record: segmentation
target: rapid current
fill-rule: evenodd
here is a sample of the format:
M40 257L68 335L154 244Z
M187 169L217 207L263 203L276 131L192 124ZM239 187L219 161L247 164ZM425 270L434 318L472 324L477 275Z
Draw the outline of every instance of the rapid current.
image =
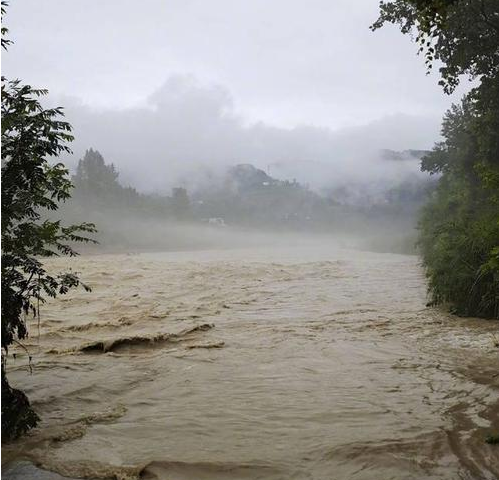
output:
M221 480L263 479L278 480L499 479L499 446L485 443L487 435L499 432L499 332L498 322L455 317L427 306L425 280L417 257L336 249L316 244L281 248L254 248L189 252L96 255L50 260L47 265L54 272L71 266L93 290L89 293L79 289L42 305L40 323L30 319L30 337L25 344L32 356L32 374L24 351L8 361L8 375L12 385L25 390L42 420L38 428L17 442L3 447L4 478L20 478L15 467L29 461L39 479L44 470L73 478L102 479Z

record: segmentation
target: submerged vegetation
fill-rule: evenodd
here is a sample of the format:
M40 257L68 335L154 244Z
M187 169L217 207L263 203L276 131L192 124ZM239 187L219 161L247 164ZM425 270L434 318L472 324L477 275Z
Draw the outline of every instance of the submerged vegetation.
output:
M443 1L397 0L392 2L381 2L381 14L373 29L379 28L386 22L398 24L404 34L417 30L416 40L425 56L428 70L436 60L442 63L440 84L446 93L453 92L463 74L479 82L463 99L460 105L454 105L444 117L442 129L443 140L422 161L422 170L440 175L437 188L422 211L419 243L428 278L431 303L448 305L453 312L460 315L499 318L499 3L495 0L449 0Z
M57 210L58 203L69 198L71 186L67 170L62 163L53 163L49 161L70 150L66 143L72 140L70 124L61 120L62 112L61 108L43 109L38 98L46 94L46 90L37 90L16 80L11 82L2 76L2 187L2 220L1 224L2 244L2 306L1 321L2 341L1 371L2 381L2 440L14 439L37 424L38 416L31 408L25 393L9 386L6 370L10 346L21 342L29 333L25 318L29 315L39 315L39 305L47 295L53 297L81 284L76 273L70 271L51 276L45 269L39 258L57 255L76 255L69 243L88 240L83 234L95 231L93 225L88 223L64 227L59 220L51 221L42 217L43 212ZM2 47L8 44L2 40Z
M499 434L495 435L489 435L488 438L487 436L485 441L487 444L494 445L499 445Z

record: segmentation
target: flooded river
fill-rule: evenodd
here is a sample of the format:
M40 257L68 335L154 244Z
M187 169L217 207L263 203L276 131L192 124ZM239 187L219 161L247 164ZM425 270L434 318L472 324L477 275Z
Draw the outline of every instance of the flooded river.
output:
M76 291L42 306L39 337L37 322L32 323L28 347L33 356L33 372L30 376L24 354L8 361L10 383L26 390L42 420L40 427L22 440L3 449L3 462L7 467L25 459L39 467L72 478L160 479L165 480L314 479L495 479L499 477L499 446L485 444L486 435L499 432L499 350L494 344L499 339L498 322L456 318L426 307L425 282L417 257L341 250L313 244L285 248L86 256L69 261L94 291ZM68 259L51 260L50 269L64 268Z

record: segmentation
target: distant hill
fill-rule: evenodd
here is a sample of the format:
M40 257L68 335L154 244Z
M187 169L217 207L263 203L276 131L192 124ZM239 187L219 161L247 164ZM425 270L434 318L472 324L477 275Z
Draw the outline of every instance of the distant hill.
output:
M272 177L262 170L250 164L241 164L228 168L221 183L205 186L192 194L194 214L200 218L221 217L229 224L263 225L270 226L297 226L325 220L327 214L328 202L318 194L310 190L296 181L280 180Z
M384 149L380 152L383 160L400 161L421 160L423 156L430 152L427 150L421 150L411 149L400 151L396 151L388 149Z
M244 191L263 186L277 185L279 181L271 177L262 170L257 168L251 164L240 164L233 167L230 167L227 173L228 178L232 180L237 186L240 191Z

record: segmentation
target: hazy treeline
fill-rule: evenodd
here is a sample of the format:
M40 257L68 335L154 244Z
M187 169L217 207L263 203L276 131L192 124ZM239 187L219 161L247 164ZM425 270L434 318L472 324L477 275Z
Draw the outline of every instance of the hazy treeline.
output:
M77 221L85 219L95 222L98 228L101 248L125 247L132 248L180 248L203 244L187 237L198 235L193 231L188 231L187 226L202 226L204 234L227 240L236 228L254 232L296 232L308 234L317 233L356 237L369 237L377 249L413 252L415 242L414 229L418 212L434 182L416 175L407 174L397 184L387 183L368 189L357 183L347 182L340 186L336 185L319 193L295 180L280 180L250 164L233 165L222 173L212 174L211 180L190 191L179 185L166 194L144 194L133 187L122 185L116 166L107 163L98 151L89 149L78 163L72 179L74 186L72 198L62 207L62 215L66 220ZM423 152L388 152L382 152L387 162L415 162ZM182 226L186 235L178 235Z

